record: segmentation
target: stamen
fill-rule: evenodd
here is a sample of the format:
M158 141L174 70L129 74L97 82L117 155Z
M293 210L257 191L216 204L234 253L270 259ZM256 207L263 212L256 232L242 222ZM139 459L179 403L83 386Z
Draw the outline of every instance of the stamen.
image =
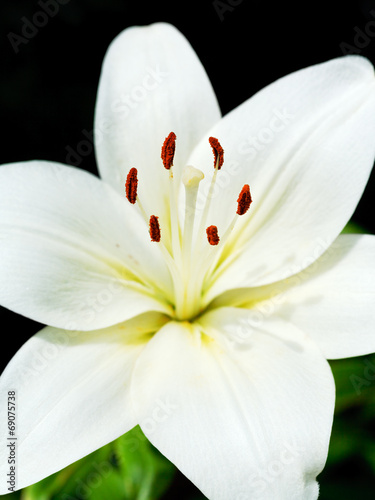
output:
M238 203L237 214L240 215L244 215L248 210L252 202L252 198L250 193L250 189L248 184L245 184L242 189L239 196L237 201Z
M222 256L223 252L226 252L225 248L231 234L240 216L245 214L248 210L252 201L249 185L245 184L242 189L240 193L237 201L238 205L237 211L233 219L222 236L220 240L221 241L220 248L215 254L214 258L207 258L208 272L207 270L206 275L211 275L211 282L216 279L217 275L214 271L218 264ZM231 253L232 261L235 253ZM226 259L227 265L231 260Z
M224 151L217 138L209 137L209 142L212 148L214 154L215 162L215 167L206 199L200 223L198 234L203 234L204 229L206 225L210 208L211 203L211 199L213 198L217 175L218 172L223 164L224 160ZM200 251L200 244L198 239L195 251L195 258L197 255Z
M242 189L237 200L238 205L236 213L232 221L229 225L222 238L222 243L225 242L234 228L239 216L244 215L248 210L252 202L252 198L250 192L249 184L245 184Z
M137 188L138 184L137 173L137 169L135 168L131 168L127 176L126 182L125 185L126 197L131 204L135 204L136 203L137 195Z
M160 242L161 238L160 226L158 221L158 217L154 215L151 215L149 222L150 233L151 241L156 242Z
M217 226L213 225L212 225L208 227L207 226L206 231L207 237L209 244L214 246L219 244L220 239L218 235L218 231Z
M172 131L165 139L161 151L161 156L165 169L169 171L169 207L171 227L172 252L175 258L181 265L181 257L180 234L176 209L177 197L175 182L173 182L173 171L172 169L175 151L176 134Z
M220 170L223 164L224 160L224 151L217 138L211 137L209 137L209 142L212 148L214 155L214 165L215 169Z
M161 156L163 163L164 167L168 170L173 166L173 162L175 151L175 146L176 136L174 132L170 132L170 134L166 137L161 150Z

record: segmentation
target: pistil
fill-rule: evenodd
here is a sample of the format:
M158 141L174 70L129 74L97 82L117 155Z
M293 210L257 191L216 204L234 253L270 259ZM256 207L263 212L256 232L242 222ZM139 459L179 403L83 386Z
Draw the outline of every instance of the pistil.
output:
M186 166L183 171L182 175L182 179L185 189L185 214L183 238L183 261L187 269L187 273L189 272L191 259L191 255L192 239L195 219L197 195L200 181L204 178L203 172L192 166Z

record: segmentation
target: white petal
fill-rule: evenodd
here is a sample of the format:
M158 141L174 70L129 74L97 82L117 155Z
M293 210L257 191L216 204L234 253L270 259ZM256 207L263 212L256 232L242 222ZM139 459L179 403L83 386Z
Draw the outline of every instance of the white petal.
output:
M240 241L231 247L239 252L232 255L234 262L227 275L223 272L215 286L215 293L237 286L256 286L272 282L297 272L310 263L310 257L324 252L341 231L353 212L360 198L372 167L375 154L375 88L374 69L366 59L354 56L334 60L299 71L277 81L264 89L224 118L209 133L219 138L225 151L224 165L218 175L218 185L213 197L209 223L217 225L221 236L235 212L238 194L245 183L250 185L253 201L249 213L240 218L236 231ZM206 172L206 180L202 181L202 193L206 191L210 175L207 169L212 167L211 152L206 137L194 152L188 162Z
M334 404L334 383L328 364L315 345L298 331L287 331L284 324L270 324L261 332L252 332L251 344L237 349L225 340L230 328L242 328L241 319L246 321L248 311L218 310L201 319L204 329L217 339L202 338L185 323L169 323L152 339L138 359L133 375L131 392L140 425L151 442L212 500L244 499L285 500L317 499L318 488L315 478L322 468L326 458Z
M130 168L135 166L139 172L139 195L147 211L162 217L165 209L164 192L168 193L168 174L163 167L160 156L165 137L173 130L177 137L174 167L176 180L178 181L180 169L185 163L189 153L203 135L221 116L215 95L204 69L190 45L177 29L167 23L158 23L143 27L126 28L111 44L104 60L97 101L95 122L97 158L101 177L117 189L121 189Z
M328 359L342 358L367 354L375 352L375 236L361 235L341 235L322 257L312 265L286 282L289 289L277 298L276 315L295 325L309 335L320 347Z
M136 424L129 397L130 379L135 361L142 350L148 334L157 330L166 321L158 313L150 313L116 326L93 332L65 331L47 327L30 339L18 352L8 365L0 379L0 392L2 404L0 410L2 425L6 425L8 391L16 391L16 434L17 488L21 488L38 481L110 442L129 430ZM0 451L0 469L2 478L9 471L5 444ZM0 494L7 493L5 481L1 481Z
M39 322L62 328L88 330L109 326L149 310L167 311L168 307L155 296L146 294L142 291L165 287L167 295L170 285L168 271L159 249L150 240L147 226L132 205L122 198L109 186L92 175L74 168L47 162L30 162L1 166L0 171L0 301L2 305Z

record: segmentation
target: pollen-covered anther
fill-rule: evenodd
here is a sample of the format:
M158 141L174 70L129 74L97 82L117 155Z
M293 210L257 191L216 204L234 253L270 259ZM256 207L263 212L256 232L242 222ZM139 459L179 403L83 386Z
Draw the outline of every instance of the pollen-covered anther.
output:
M168 170L173 166L173 163L175 151L175 146L176 136L174 132L170 132L170 134L165 138L161 151L161 156L163 163L164 167Z
M137 195L138 178L137 177L137 169L135 168L131 168L127 176L125 187L126 197L130 203L134 204L136 203Z
M154 215L151 215L149 222L149 226L151 241L156 242L160 242L161 238L161 234L160 227L158 219L158 217Z
M207 238L210 245L215 246L219 244L220 238L219 238L217 226L213 225L212 225L206 228L206 230Z
M239 215L244 215L248 210L252 202L252 198L250 193L250 189L248 184L245 184L242 189L237 200L238 204L237 211L236 213Z
M217 138L211 137L209 137L209 142L212 148L214 156L214 167L218 170L220 170L223 164L224 160L224 151L220 143Z

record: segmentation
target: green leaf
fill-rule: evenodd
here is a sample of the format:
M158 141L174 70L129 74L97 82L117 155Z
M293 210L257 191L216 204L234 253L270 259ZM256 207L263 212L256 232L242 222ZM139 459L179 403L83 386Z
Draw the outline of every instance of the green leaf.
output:
M174 475L175 467L151 445L138 426L122 436L114 442L114 448L117 459L121 477L124 483L126 494L126 499L137 500L156 500L164 493L170 484Z
M85 492L90 492L95 481L100 483L102 479L113 466L110 461L112 450L111 445L107 445L72 464L60 471L22 490L21 500L67 500L84 498L88 498Z
M354 426L351 429L348 423L348 419L341 417L336 417L333 424L332 434L331 435L327 465L335 464L344 461L352 456L361 452L363 440L364 440L365 434L361 429Z
M127 499L123 480L117 468L112 467L108 474L98 479L101 479L91 484L91 489L86 492L86 498L92 500L124 500L126 497Z
M363 454L367 462L371 468L373 472L374 475L375 473L375 444L372 440L367 440L364 447Z
M33 485L23 489L21 494L9 495L3 498L22 500L156 500L160 498L169 486L173 478L175 467L152 446L142 432L138 426L131 431L109 444L74 463L62 470Z
M354 222L350 221L345 227L342 232L344 234L356 233L355 234L367 233L366 229Z
M15 492L3 495L0 495L0 499L9 500L19 500L20 498L21 492L19 491L17 491Z
M346 409L366 404L368 398L372 398L374 392L375 380L375 356L364 356L362 357L357 357L330 361L330 365L335 379L336 389L336 413L339 413Z

